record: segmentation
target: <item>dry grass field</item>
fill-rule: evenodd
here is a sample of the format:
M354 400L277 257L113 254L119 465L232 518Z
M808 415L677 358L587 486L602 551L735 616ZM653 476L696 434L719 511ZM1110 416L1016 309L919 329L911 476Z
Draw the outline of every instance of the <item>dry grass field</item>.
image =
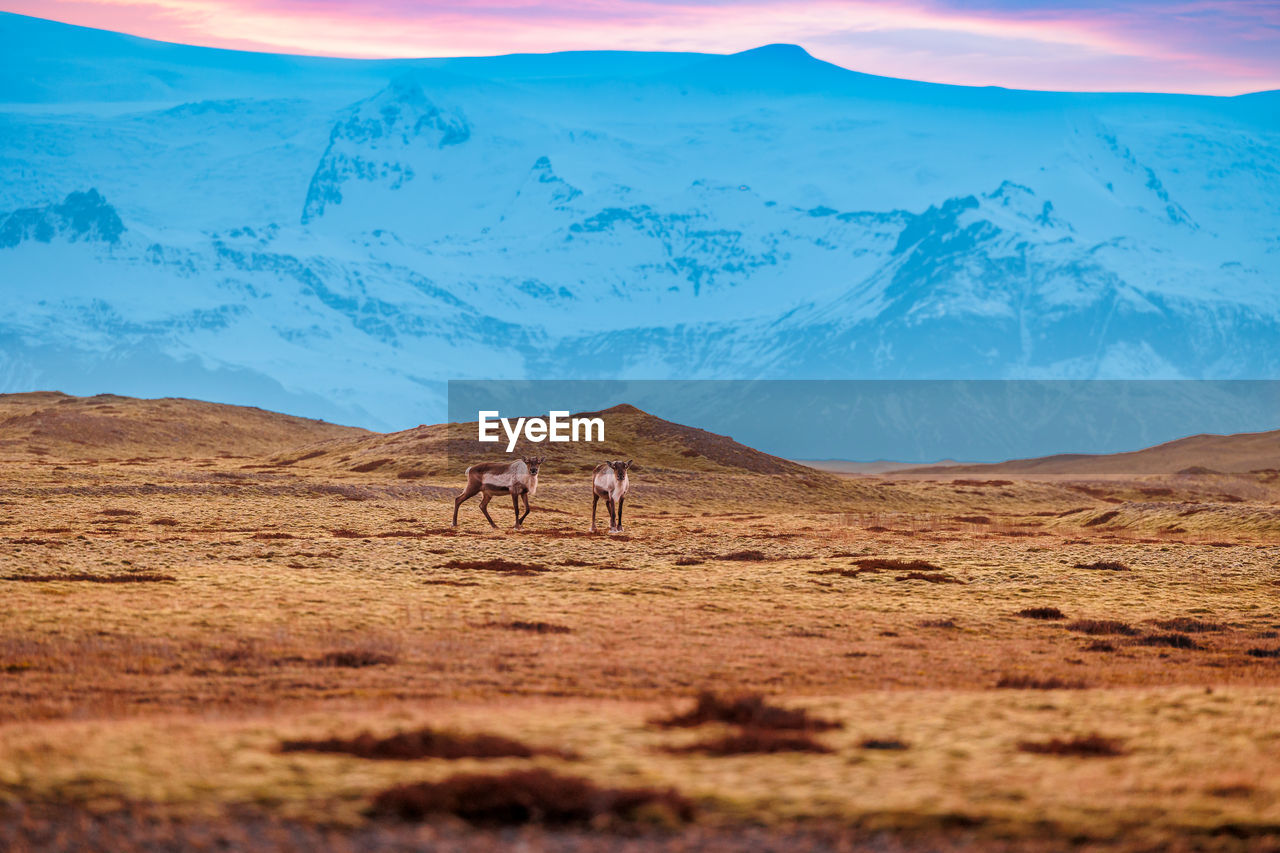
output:
M488 849L519 844L530 850L766 849L1277 849L1280 844L1280 475L1272 468L1098 479L834 478L626 408L609 413L609 445L551 451L524 530L510 530L511 508L495 498L491 531L472 500L448 526L465 459L496 458L461 427L428 427L388 436L212 404L40 395L0 400L0 849ZM589 465L610 456L636 459L624 534L589 533Z

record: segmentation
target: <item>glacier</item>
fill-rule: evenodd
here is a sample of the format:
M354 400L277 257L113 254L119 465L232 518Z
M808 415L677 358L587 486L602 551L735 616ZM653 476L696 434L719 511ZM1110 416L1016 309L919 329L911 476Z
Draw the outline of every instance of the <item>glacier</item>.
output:
M1280 91L1234 97L1037 92L949 86L869 76L818 61L799 47L775 44L736 54L594 52L414 60L340 60L177 46L0 12L0 389L196 397L257 406L384 430L443 420L447 379L1272 378L1280 375Z

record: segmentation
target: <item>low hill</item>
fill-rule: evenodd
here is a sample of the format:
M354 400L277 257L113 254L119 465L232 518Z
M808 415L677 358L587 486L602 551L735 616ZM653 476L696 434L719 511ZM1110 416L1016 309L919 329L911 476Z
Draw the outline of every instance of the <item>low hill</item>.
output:
M176 398L140 399L106 394L81 398L57 392L35 392L0 395L0 456L45 456L69 459L112 457L144 457L177 458L203 456L264 456L295 446L328 439L370 435L364 430L247 407Z
M419 426L402 432L344 436L278 453L271 460L277 465L300 469L322 469L334 474L382 475L408 479L444 476L461 476L466 467L477 462L507 460L523 455L546 457L545 471L564 474L589 471L605 459L633 459L638 469L648 473L789 475L828 485L836 481L829 474L747 447L728 437L661 419L629 405L619 405L603 411L577 414L573 417L600 417L605 423L605 442L533 443L521 439L512 455L505 452L505 438L499 443L479 442L476 422Z
M1280 468L1280 430L1226 435L1195 435L1136 451L1111 454L1064 454L987 464L903 468L886 473L896 476L949 476L970 477L1019 475L1024 476L1076 476L1173 474L1186 471L1237 473Z

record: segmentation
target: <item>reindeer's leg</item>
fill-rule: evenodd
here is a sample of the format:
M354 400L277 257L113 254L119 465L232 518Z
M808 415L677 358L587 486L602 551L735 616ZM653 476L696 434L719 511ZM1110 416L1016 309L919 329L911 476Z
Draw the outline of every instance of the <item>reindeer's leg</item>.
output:
M590 532L596 532L596 516L598 503L600 496L598 493L593 490L593 496L592 515Z
M513 506L515 518L515 528L518 529L521 527L522 519L520 513L520 504L519 506L520 495L517 491L513 490L511 494L513 502Z
M457 526L459 509L461 504L469 499L477 493L480 489L479 484L469 481L463 493L455 498L455 508L453 518L452 526Z
M619 497L617 507L617 528L618 532L621 532L623 528L623 506L625 499L625 494L624 496Z
M524 513L519 518L520 524L527 517L530 511L528 492L524 492L522 496L524 507Z
M609 532L616 532L616 504L611 494L606 498L610 519L610 525Z
M483 494L480 506L482 512L492 527L496 528L497 526L488 512L487 507L492 497L492 495L487 492Z

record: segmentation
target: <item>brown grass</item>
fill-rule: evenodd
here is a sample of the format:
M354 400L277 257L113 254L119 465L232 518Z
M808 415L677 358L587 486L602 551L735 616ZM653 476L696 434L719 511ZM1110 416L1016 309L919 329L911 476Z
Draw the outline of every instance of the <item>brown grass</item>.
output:
M1020 751L1034 754L1082 757L1112 757L1124 755L1127 751L1118 739L1104 737L1096 733L1068 738L1055 738L1045 741L1021 741L1018 746Z
M397 659L394 655L386 652L368 649L342 649L327 652L319 658L318 663L323 666L346 668L360 668L378 666L388 666L396 663Z
M1005 674L996 682L995 687L1005 689L1059 690L1064 689L1076 690L1088 687L1082 680L1066 679L1054 676L1044 677L1025 674Z
M1175 632L1164 634L1154 634L1141 637L1133 641L1136 645L1163 647L1192 650L1202 648L1200 644L1186 634Z
M1177 617L1172 619L1154 621L1153 623L1158 627L1168 631L1190 633L1221 632L1226 627L1219 623L1201 620L1190 617Z
M762 551L747 549L716 555L714 559L728 561L762 562L769 559Z
M65 572L48 574L18 574L2 576L0 580L20 582L42 583L47 582L84 582L106 584L135 583L175 582L177 578L171 575L151 572L135 572L127 574L112 574L106 575L81 572Z
M963 584L964 582L957 578L944 572L927 572L914 571L901 575L895 576L894 581L901 581L919 580L931 583L946 583Z
M535 563L525 563L507 560L502 558L493 558L484 560L451 559L444 564L444 568L491 572L521 576L529 576L549 571L546 566Z
M1129 571L1130 567L1123 563L1116 561L1097 560L1087 563L1075 563L1074 567L1080 569L1104 571Z
M859 558L853 561L860 569L870 571L885 571L928 572L943 572L942 568L927 561L918 559Z
M721 696L711 692L703 692L697 697L693 708L686 712L665 718L652 720L652 724L663 728L684 727L694 727L711 722L726 723L754 729L820 731L843 728L842 722L814 717L806 709L793 709L769 704L763 696L754 694L732 697Z
M764 728L745 728L740 731L695 742L691 744L665 747L666 751L674 753L697 753L718 756L791 752L826 753L833 752L831 748L817 741L809 733L793 731L781 731Z
M459 774L438 782L421 782L395 786L376 794L368 811L371 816L416 821L452 816L479 826L538 824L557 826L589 826L595 829L647 823L667 826L692 821L694 814L693 804L672 789L604 787L586 779L558 774L538 768L497 774Z
M487 624L491 627L499 627L507 629L542 634L564 634L571 633L572 629L566 626L540 621L525 621L517 620L509 622L492 622Z
M890 751L900 751L908 749L909 745L901 740L890 738L867 738L860 741L859 745L862 749Z
M1135 636L1141 632L1129 624L1115 620L1082 619L1071 622L1065 626L1068 630L1091 635L1118 635Z
M1054 607L1040 606L1041 607L1026 608L1017 612L1017 615L1021 617L1040 620L1058 620L1066 618L1065 614L1058 608Z
M536 749L516 740L492 734L467 734L424 728L381 737L365 732L351 738L332 738L313 740L284 740L279 747L282 752L312 752L345 754L367 759L388 760L411 760L434 758L455 760L465 758L498 758L505 757L530 758L536 755L562 755L558 751Z

